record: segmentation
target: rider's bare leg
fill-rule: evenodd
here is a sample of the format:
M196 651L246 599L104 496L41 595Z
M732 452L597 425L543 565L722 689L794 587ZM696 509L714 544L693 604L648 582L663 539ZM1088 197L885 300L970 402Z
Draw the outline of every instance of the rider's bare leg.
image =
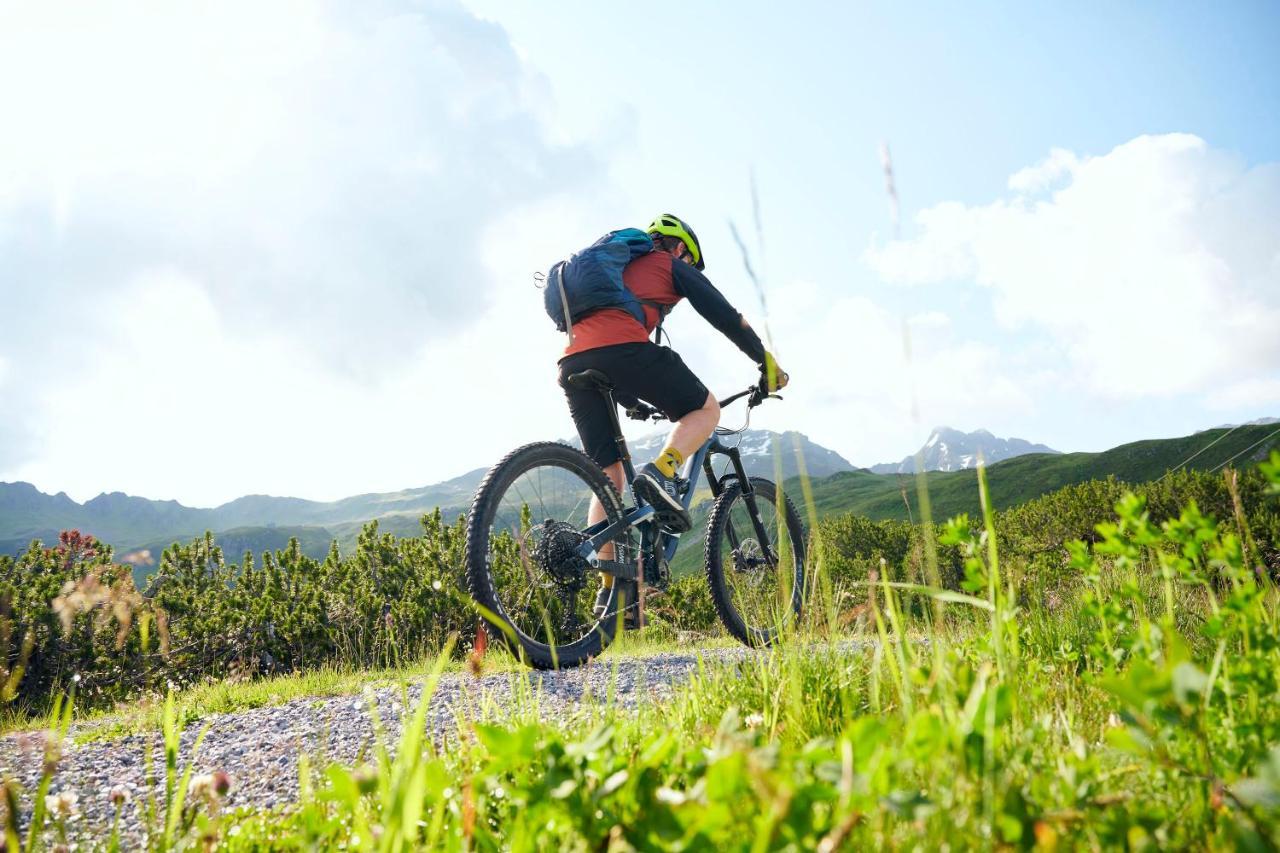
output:
M616 490L621 494L623 489L624 468L622 462L618 461L603 469L606 475L613 484ZM598 498L593 497L588 510L588 524L593 525L606 519L606 513L603 506ZM613 542L606 542L599 550L598 557L604 560L613 560L615 551ZM607 588L612 587L614 578L611 574L601 573L602 585Z
M716 398L709 392L703 407L687 414L677 422L668 440L667 445L675 448L686 460L695 453L712 433L719 422L720 408Z

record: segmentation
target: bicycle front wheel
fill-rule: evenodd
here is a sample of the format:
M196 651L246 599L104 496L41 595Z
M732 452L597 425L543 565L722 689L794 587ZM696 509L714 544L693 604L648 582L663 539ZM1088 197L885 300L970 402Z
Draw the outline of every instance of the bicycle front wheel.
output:
M594 611L599 575L576 551L587 538L588 514L593 498L600 502L610 523L622 517L622 505L618 494L601 469L582 452L560 443L542 442L519 447L491 469L479 488L467 522L466 559L468 585L484 616L516 656L538 669L573 667L602 651L614 637L620 594L615 591L601 614ZM629 534L623 534L601 553L609 559L633 560Z
M772 481L754 477L750 479L752 498L749 502L739 481L730 482L715 502L708 523L704 554L708 581L716 611L731 634L746 645L754 647L770 646L800 615L804 592L805 539L799 516L791 500L780 494Z

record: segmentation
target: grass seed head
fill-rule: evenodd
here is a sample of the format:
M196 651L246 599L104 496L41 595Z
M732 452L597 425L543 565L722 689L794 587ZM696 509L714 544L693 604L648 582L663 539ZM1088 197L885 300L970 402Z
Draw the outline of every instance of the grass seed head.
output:
M56 794L47 795L45 801L47 810L62 820L70 820L79 814L78 795L75 791L65 790Z

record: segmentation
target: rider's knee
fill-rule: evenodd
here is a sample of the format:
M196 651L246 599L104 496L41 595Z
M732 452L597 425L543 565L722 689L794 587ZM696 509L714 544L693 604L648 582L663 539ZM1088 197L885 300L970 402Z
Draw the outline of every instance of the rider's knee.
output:
M709 393L706 402L703 407L702 411L706 412L708 416L714 417L718 421L720 413L720 406L714 395Z

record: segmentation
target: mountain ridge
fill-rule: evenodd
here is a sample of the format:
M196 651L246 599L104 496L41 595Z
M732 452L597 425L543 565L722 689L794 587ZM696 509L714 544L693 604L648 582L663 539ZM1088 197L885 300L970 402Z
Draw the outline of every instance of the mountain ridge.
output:
M276 537L264 532L279 528L307 529L316 537L322 529L347 542L367 521L379 520L385 530L403 535L416 530L420 516L437 508L450 515L466 511L487 469L477 468L438 483L387 492L369 492L326 502L258 494L244 495L213 507L188 507L172 499L154 500L117 491L103 492L79 504L63 492L50 496L27 482L0 483L0 554L23 550L33 538L51 542L62 529L79 529L117 546L121 552L151 549L161 540L175 541L202 535L206 531L222 532L236 530L243 538L247 529L263 530L265 541ZM775 442L785 450L798 446L809 476L824 476L854 467L846 459L797 432L776 433L765 430L747 430L739 436L722 436L724 443L741 445L745 467L749 476L777 477L771 452ZM665 440L665 433L655 433L630 442L638 458L655 455ZM793 451L781 453L783 479L800 473Z
M188 508L176 501L155 501L115 492L93 506L113 510L96 519L82 512L96 498L79 505L62 491L50 496L28 482L0 483L0 554L20 554L33 539L54 543L60 530L77 528L113 545L122 557L147 549L152 562L169 542L189 540L210 531L236 548L253 551L277 547L283 535L297 533L308 553L321 558L334 538L345 549L368 520L378 520L381 530L403 536L418 533L420 516L438 508L450 519L464 512L485 469L476 469L441 483L393 492L364 494L327 502L247 494L213 509ZM1030 453L993 463L988 470L993 505L1005 508L1071 483L1112 475L1132 483L1153 479L1191 459L1186 467L1212 470L1227 464L1251 465L1280 443L1280 432L1271 424L1204 431L1177 438L1140 440L1097 453ZM774 441L785 450L800 441L810 451L804 459L818 516L852 511L874 519L908 517L913 488L904 493L904 482L897 473L879 474L852 464L800 434L753 431L742 434L743 457L748 473L775 479ZM961 511L975 512L977 490L973 468L927 473L937 519ZM787 490L801 495L793 453L781 453ZM653 450L664 437L652 434L631 442L641 456ZM271 517L253 512L264 507L286 507L291 511Z
M929 437L919 451L896 463L880 463L867 469L874 474L915 474L919 463L924 471L954 471L975 468L980 457L987 465L1033 453L1056 454L1060 452L1042 444L1035 444L1020 438L999 438L986 429L978 429L968 433L945 426L933 427Z

